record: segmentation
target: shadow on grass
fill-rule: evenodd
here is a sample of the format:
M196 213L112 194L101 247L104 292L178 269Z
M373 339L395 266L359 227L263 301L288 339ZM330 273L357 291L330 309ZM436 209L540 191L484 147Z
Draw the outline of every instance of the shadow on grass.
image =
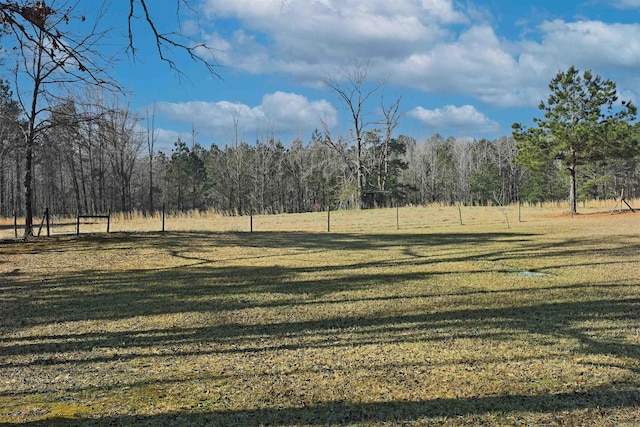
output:
M489 414L511 414L517 411L547 414L584 409L597 409L598 413L610 409L636 406L640 400L640 391L636 390L612 391L604 389L581 393L571 393L537 396L514 395L477 398L440 399L424 401L398 401L367 403L332 402L301 408L276 408L221 412L205 412L165 414L150 416L133 416L105 417L93 420L84 420L84 424L111 425L109 426L148 425L265 426L272 425L286 426L301 425L330 425L343 426L358 423L382 423L401 424L413 421L425 421L439 419L455 419L459 417L478 416ZM46 422L33 422L24 425L78 425L80 419L51 418ZM512 425L518 424L514 418Z
M135 248L158 248L170 250L175 252L196 251L200 248L223 247L284 248L336 250L362 250L366 249L413 245L422 246L434 246L450 244L478 244L505 239L525 239L534 235L522 233L490 233L410 234L318 233L296 232L256 232L252 233L232 232L146 232L142 233L110 233L82 234L78 236L56 236L46 239L35 239L26 244L18 241L6 242L13 244L18 252L29 246L34 252L85 250L89 248L99 250Z
M616 329L597 337L578 323L609 321L620 327L640 313L640 298L604 296L575 301L570 298L595 287L639 287L628 283L593 284L588 281L572 286L553 286L499 290L446 291L425 289L409 296L372 296L347 294L338 300L322 299L329 294L371 289L391 283L426 283L430 278L448 274L511 273L498 263L484 269L467 269L463 273L450 271L451 262L522 260L532 256L561 257L596 255L601 242L594 240L589 247L578 241L539 243L530 235L513 233L418 235L383 235L284 233L227 234L207 233L179 233L163 235L101 235L59 240L57 246L43 241L15 249L37 253L47 251L127 250L143 247L156 248L188 261L190 265L156 270L103 271L87 270L69 274L55 274L33 282L18 268L0 278L1 300L8 311L0 321L0 331L18 330L24 327L87 320L115 320L143 316L198 312L216 313L255 308L303 307L316 304L333 304L413 298L469 297L468 303L479 295L493 295L497 301L509 294L522 295L522 304L483 308L481 301L458 309L453 299L451 307L417 314L357 315L348 312L319 320L250 325L232 323L111 332L57 334L19 338L6 335L0 339L4 359L0 363L0 369L68 364L86 364L156 357L160 355L185 356L333 348L420 342L438 342L462 338L509 341L524 333L543 341L572 340L579 344L577 352L583 355L607 355L634 360L640 357L640 344L616 339ZM101 418L94 423L113 425L145 424L278 425L315 424L345 425L362 422L397 423L425 418L481 415L497 412L531 411L543 413L566 410L631 407L640 403L640 392L613 386L573 393L535 396L510 396L468 397L423 401L389 401L373 403L328 402L304 408L275 408L240 411L167 414L151 416ZM233 265L233 260L252 260L248 257L215 259L196 255L211 247L275 248L299 251L360 251L399 248L402 256L382 261L360 261L345 265L311 265L300 267ZM627 262L625 257L639 248L630 246L610 251L604 263ZM76 424L80 421L61 418L31 425ZM411 271L411 266L449 264L423 273ZM545 295L562 290L568 291L560 302L549 302ZM91 352L95 348L118 349L110 356ZM320 278L300 279L300 273L318 273ZM277 300L259 299L261 294L280 294ZM362 270L381 266L383 273ZM439 255L439 248L449 247L446 255ZM12 356L26 356L22 361L11 361ZM387 267L399 268L390 274L383 269ZM463 248L471 246L475 249L467 254ZM639 374L633 365L625 368ZM328 273L342 273L336 279ZM158 350L150 356L149 348ZM258 253L255 258L270 256Z
M62 238L4 247L3 253L36 254L52 251L60 256L78 251L90 262L90 251L112 252L125 259L129 250L151 249L168 254L188 264L167 268L115 271L107 266L102 270L79 269L73 274L57 274L53 271L36 282L26 283L21 278L20 266L15 266L13 276L0 279L0 290L20 290L6 296L22 308L21 326L58 321L93 319L112 319L140 315L169 313L187 310L212 310L246 308L247 304L221 297L266 292L294 295L292 304L299 299L294 296L307 295L320 296L336 292L355 290L403 280L418 280L429 276L421 273L362 273L361 268L398 267L442 262L416 254L416 250L437 252L440 246L448 245L475 246L506 239L515 243L526 241L527 235L506 233L433 235L413 234L391 235L283 233L186 233L113 234L83 235L76 238ZM381 251L397 247L403 248L404 258L343 264L339 257L331 265L311 265L299 268L283 267L276 264L290 250L292 255L322 251L330 252ZM239 248L250 248L242 255L214 258L202 256L214 248ZM295 276L301 273L325 273L343 270L346 277L296 281ZM504 256L501 252L446 258L450 262ZM265 266L237 265L239 262L275 257L274 264ZM279 249L278 254L264 254L261 249ZM193 295L204 296L204 303L194 302Z
M16 328L53 322L102 319L109 320L139 316L199 311L217 312L255 307L270 307L313 304L326 295L375 288L382 285L412 283L426 291L416 297L442 296L443 289L431 290L425 285L429 279L452 274L469 275L480 273L509 274L516 272L505 267L505 262L526 260L535 257L566 257L572 267L584 265L575 261L594 254L600 255L597 249L584 249L584 242L570 241L551 243L536 242L532 235L516 233L399 234L219 233L184 233L151 234L120 234L84 236L14 246L16 251L31 254L54 251L62 256L73 251L113 251L121 257L127 257L127 251L150 248L184 261L186 265L166 268L117 271L106 266L103 270L80 269L72 273L52 273L35 281L25 280L26 274L17 267L0 279L0 289L15 315L0 319L0 328ZM283 257L310 254L319 259L318 251L336 254L336 261L295 267L278 265ZM383 251L396 249L396 257L382 260L345 262L339 255L340 251ZM603 264L626 263L626 254L640 251L640 246L627 246L618 252L611 250ZM225 248L243 247L257 249L241 254L216 259L214 255L204 255L214 247ZM451 271L452 263L476 262L482 262L481 268L467 268L462 272ZM258 297L267 293L280 295L278 299L265 300ZM277 254L260 252L264 247L281 249ZM250 265L253 259L261 259L264 265ZM349 295L344 295L339 302L349 301ZM447 252L441 256L440 249L447 246ZM567 265L551 265L547 270ZM309 274L310 278L300 278L300 274ZM494 292L477 290L478 294ZM273 264L269 264L269 256L274 258Z
M65 239L58 245L39 242L28 248L29 252L97 249L126 251L128 247L149 246L180 256L179 251L197 252L205 247L271 245L280 249L331 250L347 251L401 247L404 258L346 264L298 267L235 265L227 260L196 259L196 264L156 270L102 271L87 270L69 274L53 274L35 282L23 280L24 273L18 268L0 278L0 291L9 311L0 321L0 331L51 323L88 320L115 320L140 316L193 312L221 312L254 308L270 308L372 301L388 301L408 298L404 296L350 297L348 292L394 283L426 283L430 278L452 274L450 268L425 272L409 271L416 266L457 262L514 260L542 254L549 257L589 254L590 250L578 250L576 241L547 244L532 243L530 235L514 233L421 235L358 235L348 234L334 235L299 233L222 234L214 233L179 233L158 235L146 234L136 237L127 234L113 235L82 236L78 239ZM343 318L314 323L266 325L256 327L270 336L277 331L289 333L335 327L372 326L388 323L418 322L427 324L440 321L498 319L528 330L527 323L539 329L541 320L551 325L542 329L543 334L562 327L565 319L583 319L583 313L607 315L619 312L632 316L637 307L637 300L615 301L603 300L581 303L546 304L496 310L463 310L401 318L384 317L380 319ZM594 284L588 282L581 285L492 290L476 289L448 292L422 285L424 292L411 294L411 299L517 293L525 295L564 289L576 292L593 288ZM256 335L257 331L231 325L217 329L184 331L186 339L193 334L213 338L240 338L244 335ZM438 246L484 245L498 241L509 241L508 248L496 250L490 245L483 250L464 255L462 250L438 258ZM513 273L495 262L490 268L465 270L463 275L482 273ZM108 346L125 338L119 336L110 338L86 337L92 345ZM321 278L298 279L299 273L317 273ZM338 300L323 300L324 295L345 292ZM265 294L280 294L281 298L265 300L259 297ZM326 275L343 269L345 274L335 277ZM377 267L383 270L363 273L362 269ZM81 345L83 337L77 337L72 346ZM239 335L226 335L229 330L237 330ZM614 251L609 255L624 257L627 252L618 254ZM636 285L610 283L609 286L632 286ZM39 352L47 352L47 347L39 346ZM385 267L394 267L393 272L385 272ZM174 336L179 331L171 330L168 336ZM72 337L60 336L61 341ZM639 250L631 247L630 252Z
M67 334L21 338L0 338L5 356L26 355L33 356L25 363L0 362L0 367L6 367L65 364L70 362L84 364L151 357L144 351L149 348L166 349L166 353L175 356L189 356L207 354L249 353L316 348L332 348L400 343L433 342L454 338L486 339L508 341L524 332L544 336L543 341L551 342L561 338L569 338L580 343L581 353L594 355L603 354L632 358L640 356L640 345L616 340L614 330L608 340L593 338L587 331L576 327L576 323L592 320L622 321L635 318L640 310L640 297L620 300L607 299L585 302L550 303L521 307L451 310L433 313L381 317L377 316L363 317L348 315L321 320L251 325L226 324L217 326L175 327L138 331ZM95 348L116 348L120 351L106 356L90 356L85 354L78 360L76 352L89 352Z
M6 242L3 253L30 253L34 254L47 252L66 253L91 250L100 251L121 251L141 249L154 249L167 252L179 258L209 264L219 261L237 261L268 257L264 255L256 255L215 260L200 258L192 254L218 248L242 248L317 251L351 251L382 250L400 247L406 255L419 256L416 252L437 253L440 247L453 245L460 248L458 257L448 256L446 260L452 262L479 259L491 259L495 260L524 258L539 254L546 257L591 255L602 253L602 249L596 247L584 250L585 243L589 243L589 239L569 239L561 241L543 243L536 241L536 234L509 232L488 233L380 234L281 232L230 233L210 232L169 232L165 233L150 232L146 233L104 233L57 237L36 240L26 244L20 241ZM467 248L475 248L497 242L509 243L509 249L469 256ZM608 255L621 256L640 249L640 243L634 242L612 250L607 250ZM594 238L591 243L598 246L611 241L616 236L610 236L606 239Z

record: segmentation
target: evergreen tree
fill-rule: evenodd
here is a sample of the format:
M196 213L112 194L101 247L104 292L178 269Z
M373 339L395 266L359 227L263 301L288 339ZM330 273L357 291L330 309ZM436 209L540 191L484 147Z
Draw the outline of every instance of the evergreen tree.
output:
M540 104L538 108L544 112L544 118L533 118L538 127L527 128L518 123L513 124L513 134L518 144L518 160L532 170L539 170L557 159L569 174L569 202L571 212L576 212L576 170L578 166L630 154L636 150L637 145L632 144L629 136L631 128L627 120L634 119L637 111L635 106L628 102L622 102L621 108L615 108L617 99L616 84L610 80L604 80L599 76L595 76L588 70L582 74L572 66L565 72L559 72L549 85L551 92L547 101Z

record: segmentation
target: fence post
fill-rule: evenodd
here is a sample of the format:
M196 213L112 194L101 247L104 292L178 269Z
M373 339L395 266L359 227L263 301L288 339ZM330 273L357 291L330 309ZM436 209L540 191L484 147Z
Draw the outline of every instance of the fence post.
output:
M37 235L37 237L40 237L41 231L46 219L46 212L45 210L45 214L42 219L38 228Z
M14 211L14 233L16 240L18 237L17 220L17 211Z
M50 217L49 208L47 207L45 211L46 218L47 236L48 237L50 237Z
M330 232L330 214L331 210L330 209L330 205L328 205L327 208L327 232Z
M109 210L107 217L107 233L111 232L110 231L110 217L111 213Z
M78 212L77 217L77 236L79 236L80 232L80 215Z
M399 207L397 201L396 203L396 220L397 230L401 229L400 228L399 223Z
M165 230L165 213L166 205L167 204L163 203L162 208L162 231L164 234Z
M254 213L250 212L250 231L252 234L253 230L253 214Z
M520 199L518 201L518 218L519 222L522 222L521 217L521 211L522 203Z
M461 204L459 201L458 206L459 217L460 225L463 225L463 223L461 209Z

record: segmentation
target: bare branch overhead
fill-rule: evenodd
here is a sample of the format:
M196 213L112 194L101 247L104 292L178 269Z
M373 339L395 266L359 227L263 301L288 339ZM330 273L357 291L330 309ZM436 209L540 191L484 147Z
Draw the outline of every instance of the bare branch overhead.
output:
M0 1L0 22L5 32L19 39L26 40L34 44L40 43L37 31L43 32L46 45L42 46L52 58L61 57L58 65L66 71L87 73L90 69L95 68L90 56L74 51L74 40L68 29L64 25L74 21L86 22L86 15L74 16L72 12L78 7L78 0L57 5L54 0L44 1L13 0L11 1ZM215 59L215 50L203 43L192 40L185 35L175 31L163 32L158 28L156 19L148 6L148 0L130 0L129 12L125 18L128 26L127 51L135 57L137 50L135 46L135 33L131 24L138 18L148 26L156 45L158 57L169 65L172 70L181 72L170 52L184 52L195 62L200 63L215 77L220 77L217 71L218 65ZM175 0L179 12L182 5L194 12L194 10L187 0ZM104 84L97 75L89 75L89 80L93 80L97 84ZM96 27L90 29L87 37L96 35Z

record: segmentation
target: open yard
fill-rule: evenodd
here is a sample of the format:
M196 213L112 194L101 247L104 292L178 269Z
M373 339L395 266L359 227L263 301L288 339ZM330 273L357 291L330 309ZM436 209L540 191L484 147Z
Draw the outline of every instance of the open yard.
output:
M366 425L634 426L640 424L640 213L609 214L606 208L569 218L562 210L527 208L518 222L517 211L494 208L463 208L461 213L455 208L401 208L398 230L395 209L334 213L329 234L326 213L254 217L254 233L248 233L248 218L174 219L161 234L156 217L148 228L141 221L130 229L116 222L110 234L59 235L26 243L0 242L0 424L55 425Z

